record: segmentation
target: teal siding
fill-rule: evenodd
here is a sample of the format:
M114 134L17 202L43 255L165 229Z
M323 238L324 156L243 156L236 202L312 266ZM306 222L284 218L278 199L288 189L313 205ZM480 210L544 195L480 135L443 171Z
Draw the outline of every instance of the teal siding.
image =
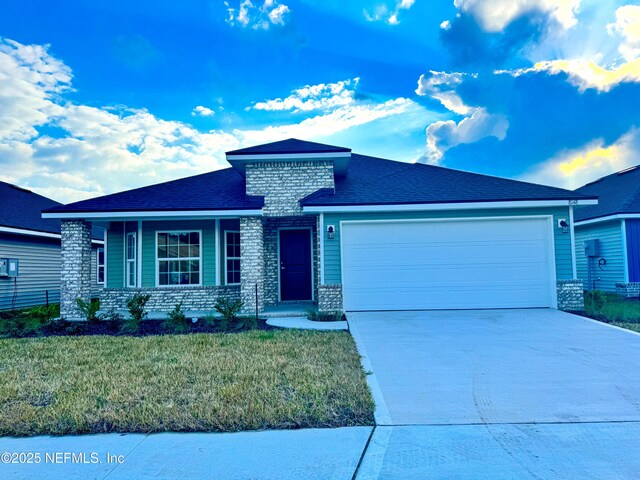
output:
M226 275L225 254L224 250L225 240L225 236L224 232L228 230L235 231L239 231L240 227L239 219L221 219L220 222L221 235L220 236L220 243L219 247L222 253L220 256L220 264L219 266L221 274L221 284L226 284Z
M621 220L615 220L588 225L575 227L576 259L578 278L583 281L587 289L594 288L588 284L588 262L584 252L584 241L598 238L600 245L600 257L606 259L606 265L601 269L596 258L592 273L595 283L595 289L611 292L616 292L615 283L624 281L624 261Z
M177 231L198 230L202 231L201 245L202 267L202 284L206 286L211 286L215 285L216 274L215 257L216 259L215 230L215 220L187 220L183 221L144 221L142 224L142 235L143 239L142 248L142 287L156 287L156 231Z
M220 248L221 253L224 243L224 230L239 230L239 219L226 219L220 221L221 228L220 245L216 245L215 238L215 220L154 221L142 221L142 273L141 286L147 288L156 286L156 231L165 231L202 230L202 284L206 286L212 286L216 284L216 268L220 268L223 273L224 259L222 254L220 265L216 266L216 249ZM136 220L135 222L111 222L107 235L107 288L123 288L125 279L124 238L126 232L137 231L138 225ZM224 284L224 274L222 273L221 278Z
M554 233L556 272L558 280L573 279L570 234L562 232L557 226L557 219L569 219L569 207L558 207L556 208L530 208L495 210L479 210L424 212L396 212L374 213L329 213L324 215L324 225L335 225L335 236L333 240L324 239L324 284L341 284L340 232L340 222L351 220L418 219L491 217L511 216L554 215Z
M124 226L123 222L111 222L109 228L106 232L107 240L107 253L106 257L107 267L107 279L106 288L122 288L124 285L124 242L123 238Z

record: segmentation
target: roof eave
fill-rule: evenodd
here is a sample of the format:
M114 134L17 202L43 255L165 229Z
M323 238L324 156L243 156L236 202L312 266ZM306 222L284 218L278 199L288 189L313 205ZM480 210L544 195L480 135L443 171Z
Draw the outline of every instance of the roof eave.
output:
M109 220L113 221L131 219L151 220L168 219L182 219L187 218L191 219L204 218L227 218L245 216L262 216L262 208L237 208L235 209L211 209L189 210L140 210L120 211L114 210L92 211L44 211L41 217L52 219L73 219L96 220Z
M597 223L605 222L614 220L631 219L640 219L640 213L609 213L607 214L583 219L579 220L575 220L574 223L576 226L587 225Z
M576 199L555 199L521 200L476 201L470 202L461 201L457 202L406 203L351 204L347 204L303 205L303 213L336 212L371 212L394 211L419 211L442 210L483 209L512 208L545 207L565 207L585 205L595 205L598 203L597 199L580 197Z

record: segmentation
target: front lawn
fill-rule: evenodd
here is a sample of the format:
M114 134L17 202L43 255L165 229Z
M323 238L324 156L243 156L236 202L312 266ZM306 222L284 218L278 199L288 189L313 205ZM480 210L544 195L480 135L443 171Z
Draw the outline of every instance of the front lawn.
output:
M0 340L0 435L27 435L118 432L200 431L231 431L274 428L331 427L373 424L373 403L352 337L347 332L246 331L234 334L202 334L137 337L83 336Z
M620 327L636 331L640 331L640 300L624 298L618 295L605 293L600 291L591 291L585 293L585 315L591 318Z

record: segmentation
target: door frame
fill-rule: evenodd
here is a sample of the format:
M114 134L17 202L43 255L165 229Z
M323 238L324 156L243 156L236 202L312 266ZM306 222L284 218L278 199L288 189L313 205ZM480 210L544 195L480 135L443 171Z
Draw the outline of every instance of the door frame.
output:
M391 219L372 219L350 220L342 220L339 222L340 234L340 265L341 283L343 291L343 303L344 301L344 293L346 289L344 283L344 246L342 240L343 229L345 225L369 223L371 224L392 223L424 223L472 221L521 220L546 220L548 228L549 270L551 276L550 287L550 308L557 309L557 279L554 221L554 216L551 214L542 214L540 215L513 215L472 217L474 216L463 217L423 218Z
M313 238L313 227L309 226L302 226L298 227L277 227L277 262L276 266L277 270L278 294L278 302L282 302L281 288L281 284L280 245L280 234L282 230L309 230L310 248L310 254L311 256L310 261L311 267L310 271L311 277L311 301L315 302L315 270L314 261Z

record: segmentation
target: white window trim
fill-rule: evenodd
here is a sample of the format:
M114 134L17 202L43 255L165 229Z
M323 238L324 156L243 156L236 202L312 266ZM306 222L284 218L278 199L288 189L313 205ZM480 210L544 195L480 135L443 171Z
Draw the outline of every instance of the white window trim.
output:
M202 260L203 250L203 239L202 230L194 229L187 230L155 230L155 284L157 288L173 288L203 286L203 264ZM158 259L158 235L163 233L172 234L199 233L199 257L181 257L162 259ZM199 260L199 283L195 284L191 284L161 285L159 282L159 267L160 261L169 261L172 260Z
M96 248L96 283L99 285L104 285L106 280L106 248L102 247ZM104 268L103 269L103 281L99 281L99 275L100 267ZM100 253L101 249L103 253L103 263L101 266L99 259Z
M138 274L137 269L137 232L127 232L125 238L125 284L127 288L137 288L137 278ZM135 246L134 251L134 258L132 259L129 258L129 237L133 237ZM129 272L130 264L133 264L133 267L135 275L135 281L133 285L129 283L130 281L130 277Z
M238 260L242 263L241 256L235 257L227 257L227 233L236 233L240 235L240 230L224 230L224 245L223 249L224 251L223 255L224 261L224 284L229 286L240 285L242 282L232 283L227 282L227 260Z

